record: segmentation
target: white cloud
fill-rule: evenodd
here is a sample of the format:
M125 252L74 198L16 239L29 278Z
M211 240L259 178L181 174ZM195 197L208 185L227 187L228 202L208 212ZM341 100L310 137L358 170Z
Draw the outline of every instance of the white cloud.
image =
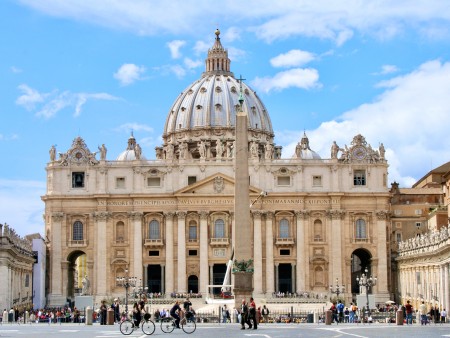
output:
M221 40L222 40L229 43L240 39L240 35L242 32L242 30L237 27L230 27L223 33L221 33Z
M29 234L38 232L44 234L44 225L42 217L44 210L44 205L39 196L45 195L46 186L46 182L34 181L8 180L0 179L0 214L2 217L1 223L7 222L21 237Z
M16 134L12 134L8 135L0 134L0 141L11 141L19 139L19 136Z
M199 60L193 60L189 58L184 58L184 62L185 66L189 69L194 69L199 67L200 66L204 64L203 61Z
M181 78L185 76L186 74L186 70L180 65L172 65L174 66L169 66L169 70L173 73L179 78Z
M372 73L375 75L386 75L398 72L399 70L397 66L393 65L382 65L381 70L380 72Z
M123 124L116 128L117 131L127 132L128 133L132 131L139 131L152 132L154 131L153 128L144 124L140 124L135 122L131 122Z
M211 44L207 43L204 41L197 41L194 46L194 50L197 55L202 55L206 52L208 51L208 50L211 46Z
M45 98L50 94L46 93L41 93L25 84L18 85L18 89L24 93L16 99L16 104L22 106L26 109L30 111L34 109L37 104L44 102Z
M274 67L299 67L304 65L315 59L315 55L309 52L295 49L286 53L278 55L270 60L271 65Z
M177 59L181 57L182 55L180 51L180 48L184 46L186 43L185 41L181 40L175 40L171 41L166 44L170 50L172 59Z
M123 64L117 71L113 76L122 84L120 85L126 86L143 79L142 76L145 72L146 68L142 66L138 66L134 64Z
M16 73L22 73L23 71L23 70L17 67L13 66L10 67L11 71L11 72Z
M118 100L119 98L106 93L73 93L69 91L60 92L56 89L50 93L42 93L26 85L23 84L17 87L25 93L16 100L16 104L23 106L30 111L34 111L37 105L41 103L41 107L37 109L35 115L39 117L50 118L57 114L60 111L67 107L74 107L74 116L76 117L80 115L83 105L89 100Z
M299 68L295 68L289 70L277 73L274 77L265 77L261 78L257 77L252 81L252 86L259 90L267 93L273 90L280 91L287 88L294 87L304 89L310 89L320 87L318 70L310 68L305 69Z
M307 131L312 149L319 152L325 159L330 157L330 146L335 139L342 148L344 144L349 145L353 137L358 134L365 136L367 141L376 149L381 141L386 149L386 157L389 163L389 182L395 181L400 182L402 186L410 186L413 180L421 177L434 167L446 162L450 157L450 141L447 124L443 123L450 114L450 62L444 63L435 60L424 63L411 73L378 83L378 87L386 90L371 102L359 106L344 113L336 120L324 122L315 130ZM283 156L288 156L292 153L301 131L297 131L296 139L284 140Z

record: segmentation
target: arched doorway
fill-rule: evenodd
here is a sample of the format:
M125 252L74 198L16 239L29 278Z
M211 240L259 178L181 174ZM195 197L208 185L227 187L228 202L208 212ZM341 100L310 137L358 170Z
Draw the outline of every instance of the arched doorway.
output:
M192 275L188 277L188 292L193 293L198 293L198 277L194 275Z
M355 278L360 277L367 267L370 276L372 273L372 269L371 262L372 256L370 252L365 249L360 248L352 252L351 259L351 292L354 294L359 294L359 284Z
M87 260L87 256L85 252L78 250L73 252L69 255L67 259L68 263L68 268L67 291L67 297L73 299L77 295L81 294L82 286L82 281L84 276L88 276L91 281L93 279L88 275Z

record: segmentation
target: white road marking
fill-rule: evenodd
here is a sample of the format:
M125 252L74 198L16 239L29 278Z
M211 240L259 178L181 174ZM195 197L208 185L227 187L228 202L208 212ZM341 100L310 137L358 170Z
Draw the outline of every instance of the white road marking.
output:
M259 336L269 338L271 338L271 336L263 334L245 334L245 336Z

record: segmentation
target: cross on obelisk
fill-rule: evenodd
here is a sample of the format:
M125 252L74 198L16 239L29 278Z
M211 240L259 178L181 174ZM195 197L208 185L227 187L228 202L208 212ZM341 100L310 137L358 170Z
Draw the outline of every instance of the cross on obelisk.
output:
M250 212L249 183L248 156L248 114L243 110L244 97L242 89L242 83L244 79L240 76L238 80L240 84L239 103L236 114L236 138L235 161L235 203L234 207L235 217L235 234L234 253L235 261L242 262L252 260L252 238ZM253 288L253 273L248 271L240 271L234 273L234 287L235 305L238 310L244 297L247 301L252 294Z

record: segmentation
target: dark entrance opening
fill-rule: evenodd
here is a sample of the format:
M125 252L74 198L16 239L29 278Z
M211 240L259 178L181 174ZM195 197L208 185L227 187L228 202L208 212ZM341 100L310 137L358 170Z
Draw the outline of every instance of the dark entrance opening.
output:
M147 274L147 280L148 292L157 293L162 292L162 284L161 280L162 274L162 270L160 265L148 265Z
M194 275L192 275L188 277L188 292L193 293L198 293L198 277Z
M292 292L292 265L283 263L279 264L278 271L278 291L286 293L288 293Z
M67 261L69 262L68 266L67 287L67 298L74 300L74 296L80 294L82 290L82 280L84 276L88 275L86 260L86 254L82 251L74 251L68 256ZM89 289L92 293L92 284ZM89 279L92 280L92 276L88 276Z
M356 279L357 277L361 277L367 267L370 276L372 274L371 257L371 253L364 249L357 249L352 253L351 260L351 292L354 294L359 294L360 292L359 288L359 284Z
M221 285L223 284L226 272L226 264L214 264L213 269L213 284L216 285ZM215 295L221 293L221 288L219 287L215 287L217 288L213 288L213 292Z

